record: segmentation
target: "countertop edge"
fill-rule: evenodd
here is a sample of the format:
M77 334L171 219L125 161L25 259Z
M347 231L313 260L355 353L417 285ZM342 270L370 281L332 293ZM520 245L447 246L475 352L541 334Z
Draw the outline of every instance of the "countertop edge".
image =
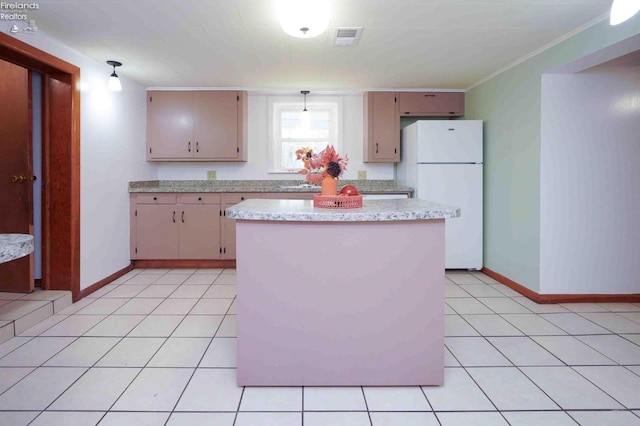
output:
M34 251L34 239L32 235L26 234L0 234L0 263L7 262L28 255Z
M366 201L362 208L352 209L326 209L313 207L312 200L257 200L248 200L226 209L227 217L239 220L254 221L297 222L378 222L401 221L413 221L454 218L460 216L460 209L456 207L443 205L423 200L412 199L392 200L372 200Z
M298 185L302 181L280 180L227 180L205 181L140 181L128 182L128 193L320 193L320 187L282 188L280 186ZM393 180L341 180L340 186L349 184L357 187L362 194L383 193L413 193L413 188L403 187L398 187Z

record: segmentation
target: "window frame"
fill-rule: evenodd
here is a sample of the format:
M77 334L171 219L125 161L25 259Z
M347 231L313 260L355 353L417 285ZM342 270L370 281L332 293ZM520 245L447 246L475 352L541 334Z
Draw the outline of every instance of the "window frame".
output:
M282 112L299 110L300 112L304 107L304 99L299 97L269 97L269 109L268 113L269 129L269 144L268 148L269 166L269 173L274 174L294 174L304 167L300 161L300 167L293 169L283 169L280 164L283 142L287 141L281 137L280 121ZM329 145L333 145L337 152L342 145L343 123L343 101L342 97L334 96L327 96L311 98L308 95L306 104L307 110L311 111L320 109L328 111L330 116ZM314 138L309 138L308 141L312 142ZM304 142L302 142L300 148L304 146Z

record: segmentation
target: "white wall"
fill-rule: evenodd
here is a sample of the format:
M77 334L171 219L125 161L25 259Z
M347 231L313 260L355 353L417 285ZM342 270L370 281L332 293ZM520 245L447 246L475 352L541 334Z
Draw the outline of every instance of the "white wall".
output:
M106 63L99 63L71 49L43 33L39 33L16 36L20 40L79 67L81 71L81 143L80 172L81 196L80 275L81 288L85 288L129 265L129 215L128 182L134 180L151 180L157 178L156 166L145 161L146 110L146 88L126 77L126 64L118 70L123 86L122 92L113 93L106 90L108 78L112 70Z
M221 163L217 162L199 163L158 163L158 180L196 180L207 179L207 170L216 170L218 180L262 180L283 179L302 180L303 176L299 174L277 174L269 173L268 153L269 135L269 114L268 99L277 95L260 94L256 95L248 94L248 154L246 163ZM363 95L343 95L343 134L342 145L339 149L339 154L345 154L349 156L349 162L347 170L343 175L343 179L357 179L357 170L367 170L367 179L394 179L394 164L363 164ZM309 96L307 101L321 100L321 96ZM331 97L337 96L333 93Z
M557 75L551 74L543 75L542 86L540 238L540 294L617 294L640 293L640 62L626 59L612 64L605 64L582 73Z

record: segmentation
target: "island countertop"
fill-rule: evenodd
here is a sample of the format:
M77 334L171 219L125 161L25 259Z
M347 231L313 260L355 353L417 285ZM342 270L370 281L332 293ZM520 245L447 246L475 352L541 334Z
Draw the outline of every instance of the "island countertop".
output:
M270 221L326 222L366 222L389 221L405 221L452 218L460 216L460 208L439 204L433 202L417 199L365 200L362 208L344 209L314 208L312 200L282 200L250 199L242 202L226 209L227 217L243 220Z
M0 234L0 263L7 262L27 255L33 252L34 248L34 239L32 235L24 234Z

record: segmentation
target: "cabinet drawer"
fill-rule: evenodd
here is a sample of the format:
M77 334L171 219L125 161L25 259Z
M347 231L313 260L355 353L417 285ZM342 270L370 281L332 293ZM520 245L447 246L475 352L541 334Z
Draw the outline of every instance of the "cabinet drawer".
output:
M249 199L261 198L261 194L253 193L225 193L223 196L224 204L229 205L240 203L242 201Z
M182 204L220 204L220 194L214 193L186 193L178 195L178 202Z
M137 204L176 204L176 194L162 193L152 193L150 194L137 194L136 199Z

